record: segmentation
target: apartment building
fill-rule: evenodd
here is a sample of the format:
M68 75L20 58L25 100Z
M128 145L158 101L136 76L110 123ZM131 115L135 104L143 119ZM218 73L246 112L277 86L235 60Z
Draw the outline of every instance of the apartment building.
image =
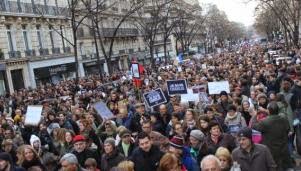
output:
M4 94L6 92L12 92L24 88L35 87L41 83L56 83L61 80L74 77L75 73L75 61L71 46L66 40L68 39L72 40L72 33L70 30L70 24L66 19L66 14L67 12L65 0L1 0L0 3L0 94Z

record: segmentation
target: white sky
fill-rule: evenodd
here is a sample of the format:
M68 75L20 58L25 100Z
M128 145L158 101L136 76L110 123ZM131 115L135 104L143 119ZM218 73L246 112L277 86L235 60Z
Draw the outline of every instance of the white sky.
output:
M219 9L226 12L227 15L229 20L232 21L240 22L248 26L252 25L254 22L255 17L254 16L255 6L256 8L256 2L253 1L249 2L247 1L249 0L199 0L200 4L207 3L209 3L216 4Z

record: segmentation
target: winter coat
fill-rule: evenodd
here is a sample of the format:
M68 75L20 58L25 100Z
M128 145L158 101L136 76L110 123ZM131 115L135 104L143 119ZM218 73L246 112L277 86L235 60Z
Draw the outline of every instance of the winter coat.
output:
M236 146L235 139L232 135L224 133L218 138L218 142L216 143L211 139L211 135L209 134L210 135L206 138L206 142L208 146L208 150L210 154L215 154L216 150L220 147L224 147L228 149L231 152Z
M271 154L269 150L265 145L257 144L253 144L253 146L250 153L248 153L239 147L235 149L232 153L232 157L233 161L238 163L239 164L242 171L276 171L276 165Z
M288 135L290 128L289 123L287 119L279 115L271 115L262 121L258 123L253 125L253 129L260 131L262 134L263 139L262 144L266 145L270 150L273 157L276 163L279 168L286 168L284 169L291 167L291 163L289 155L288 146Z
M149 152L146 152L144 151L140 148L139 147L134 150L132 156L130 156L130 160L134 162L135 164L135 171L155 171L159 165L160 159L162 158L163 154L163 152L159 150L160 149L156 146L152 145L152 146Z
M199 165L195 159L190 155L190 149L186 147L183 148L182 160L181 158L182 163L185 167L187 170L188 171L198 171L200 170Z
M98 167L99 169L100 163L100 158L97 154L97 152L95 152L89 149L86 149L80 153L79 153L76 151L71 152L76 156L81 167L84 167L85 166L85 162L87 158L93 158L97 161Z
M224 122L227 127L227 132L232 135L236 135L236 134L241 128L246 127L247 127L246 121L245 120L241 113L237 112L236 112L234 116L230 116L228 113L227 115Z
M121 161L125 160L125 157L120 153L116 150L115 149L111 155L105 154L102 155L101 160L101 171L110 171L111 168L117 166Z
M131 155L133 152L135 148L136 147L134 143L131 143L128 150L128 156L132 156ZM125 153L122 146L122 142L121 140L117 147L118 151L122 154L125 155Z
M294 85L294 86L291 91L291 92L293 95L290 102L291 107L294 112L297 109L301 109L301 87L297 85Z

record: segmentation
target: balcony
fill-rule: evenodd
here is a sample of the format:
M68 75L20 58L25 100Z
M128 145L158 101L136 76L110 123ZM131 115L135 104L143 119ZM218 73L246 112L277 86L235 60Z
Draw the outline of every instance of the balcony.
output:
M52 48L52 54L60 54L60 48Z
M85 55L81 55L82 60L85 60L90 59L87 55L83 54Z
M125 54L125 50L119 50L119 54Z
M134 28L120 28L117 30L116 37L128 37L137 36L139 33L138 29ZM113 36L115 29L116 28L103 28L102 31L104 37L113 37Z
M130 49L128 50L130 54L134 53L134 49Z
M64 53L71 53L71 48L69 47L64 47L63 51L64 49Z
M25 50L25 56L28 57L36 56L35 50Z
M49 50L47 49L39 49L40 56L45 55L49 55Z
M9 53L8 51L9 58L21 58L21 52L19 51L10 51Z

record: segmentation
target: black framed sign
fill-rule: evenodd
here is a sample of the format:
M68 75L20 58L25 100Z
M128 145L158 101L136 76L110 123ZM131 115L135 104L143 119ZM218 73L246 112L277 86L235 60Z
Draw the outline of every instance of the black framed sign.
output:
M132 77L135 78L139 79L140 78L139 65L138 63L132 63L131 67L132 69Z
M189 93L187 91L187 84L186 80L182 79L184 80L167 80L168 95L183 94L185 94Z
M163 92L161 88L157 88L159 89L153 90L151 91L143 94L143 96L146 102L149 107L153 107L167 102Z

